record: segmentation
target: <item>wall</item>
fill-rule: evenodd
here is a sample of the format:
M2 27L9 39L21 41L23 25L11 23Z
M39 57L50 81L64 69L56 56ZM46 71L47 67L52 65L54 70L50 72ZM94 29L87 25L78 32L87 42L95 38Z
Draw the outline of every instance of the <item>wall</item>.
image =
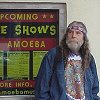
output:
M100 81L100 72L99 74L100 68L100 62L99 64L100 60L100 54L99 50L100 52L100 47L99 45L100 41L99 36L100 38L100 22L99 24L100 16L100 0L62 0L63 3L64 2L68 3L67 4L67 9L68 7L67 14L67 23L69 23L74 20L77 20L82 21L86 24L88 31L88 35L90 43L90 49L96 60L97 67L99 79ZM34 0L34 2L47 2L47 0ZM1 0L0 2L5 1L5 2L9 2L12 0ZM25 0L25 1L23 0L22 2L23 2L28 1L29 2L33 2L33 0ZM57 2L55 1L57 0L48 0L48 2ZM16 0L14 1L20 1L21 3L21 1L20 0ZM62 1L60 0L59 0L56 1L58 2ZM99 95L100 97L100 93L99 91Z

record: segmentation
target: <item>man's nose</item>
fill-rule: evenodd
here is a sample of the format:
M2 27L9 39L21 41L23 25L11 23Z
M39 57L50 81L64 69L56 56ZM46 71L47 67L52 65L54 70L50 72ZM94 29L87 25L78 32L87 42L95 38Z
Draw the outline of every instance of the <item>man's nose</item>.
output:
M76 32L73 32L72 35L73 38L76 37Z

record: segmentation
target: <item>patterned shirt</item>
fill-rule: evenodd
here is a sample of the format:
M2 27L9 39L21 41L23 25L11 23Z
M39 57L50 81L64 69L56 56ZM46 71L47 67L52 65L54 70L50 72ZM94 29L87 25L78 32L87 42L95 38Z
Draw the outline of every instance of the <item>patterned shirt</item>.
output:
M84 85L84 81L83 83L84 79L83 81L82 66L81 68L82 64L81 65L82 60L81 57L78 55L72 54L68 57L68 61L65 68L65 74L66 86L66 90L67 100L85 100Z

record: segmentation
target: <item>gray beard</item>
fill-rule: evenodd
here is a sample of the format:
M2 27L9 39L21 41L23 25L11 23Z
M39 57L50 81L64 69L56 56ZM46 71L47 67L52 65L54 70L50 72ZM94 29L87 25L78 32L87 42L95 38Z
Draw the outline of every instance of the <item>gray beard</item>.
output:
M71 41L66 41L66 43L69 48L72 52L76 52L75 53L79 51L83 43L79 42L72 41L70 42Z

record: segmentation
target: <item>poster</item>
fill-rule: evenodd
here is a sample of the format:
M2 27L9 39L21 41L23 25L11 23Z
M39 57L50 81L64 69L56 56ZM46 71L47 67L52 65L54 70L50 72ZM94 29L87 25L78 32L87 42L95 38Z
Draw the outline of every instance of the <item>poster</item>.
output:
M0 9L0 95L34 95L34 92L35 80L37 76L40 65L43 58L48 51L49 50L54 47L58 45L59 31L59 10L57 9L11 9Z
M3 73L3 53L4 52L0 51L0 79L2 79Z

